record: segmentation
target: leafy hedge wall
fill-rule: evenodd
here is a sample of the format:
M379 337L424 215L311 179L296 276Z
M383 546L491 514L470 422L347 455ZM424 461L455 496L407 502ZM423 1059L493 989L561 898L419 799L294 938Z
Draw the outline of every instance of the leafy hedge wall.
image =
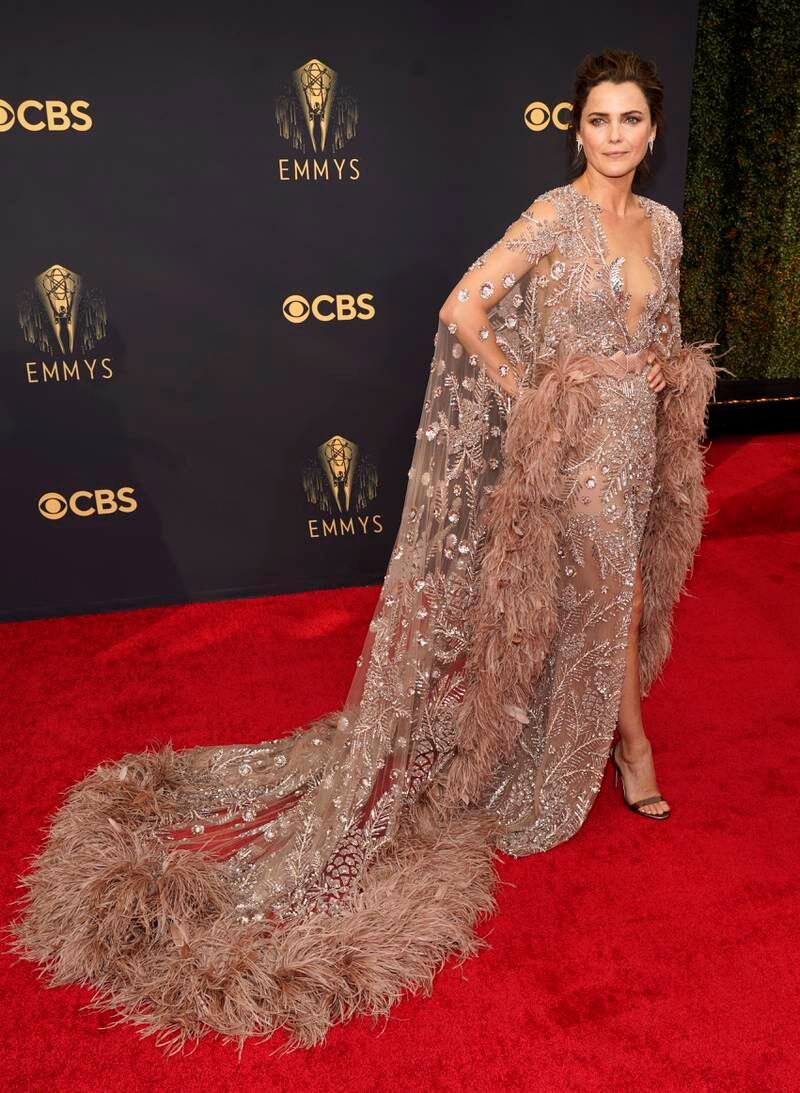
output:
M800 377L800 0L700 0L698 33L694 70L684 225L684 257L682 269L682 309L685 340L718 339L721 349L731 348L723 362L739 379Z

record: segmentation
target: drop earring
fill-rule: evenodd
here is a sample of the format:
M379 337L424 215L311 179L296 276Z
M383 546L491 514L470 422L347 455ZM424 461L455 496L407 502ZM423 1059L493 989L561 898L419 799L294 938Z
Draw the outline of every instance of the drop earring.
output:
M583 154L583 143L580 137L576 135L576 142L578 155Z
M648 142L651 155L653 154L654 150L654 137L651 137Z

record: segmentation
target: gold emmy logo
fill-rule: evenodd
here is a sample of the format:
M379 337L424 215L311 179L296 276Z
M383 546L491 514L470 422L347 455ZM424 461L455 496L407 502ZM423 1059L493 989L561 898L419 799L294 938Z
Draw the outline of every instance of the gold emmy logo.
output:
M71 513L79 517L87 517L95 515L107 515L118 512L127 513L135 511L139 504L133 496L134 487L126 486L115 490L102 488L91 491L85 490L76 490L67 497L57 492L47 492L40 496L37 503L39 513L46 519L53 521L58 520Z
M552 109L542 102L537 101L529 104L524 110L524 122L527 128L535 132L539 132L547 128L551 123L557 128L565 130L571 126L571 118L565 120L561 117L563 113L572 113L572 104L568 102L560 102Z
M290 295L283 301L282 310L285 319L289 322L295 324L303 323L311 316L322 322L339 321L348 321L354 319L368 320L375 316L375 309L371 302L375 297L370 293L363 293L355 297L350 294L321 294L315 297L311 301L299 294Z
M357 158L337 158L337 154L355 135L358 122L357 100L341 83L337 72L319 59L310 59L292 73L289 84L275 100L275 118L280 135L306 158L300 159L279 158L279 176L282 181L344 180L346 170L350 171L349 180L354 181L360 176Z
M70 129L76 132L85 132L91 129L93 124L92 118L87 112L90 104L84 100L74 100L68 104L60 100L47 100L43 102L33 99L23 100L16 108L4 100L0 100L0 133L7 132L16 124L21 128L30 132L42 131L59 132Z
M316 449L316 457L307 464L303 473L303 482L306 499L331 518L308 519L309 538L363 534L383 532L381 515L361 515L376 495L378 484L377 470L371 460L361 453L356 443L340 435L333 435Z
M33 383L82 379L109 379L113 374L110 357L86 356L106 336L107 317L104 299L97 290L88 288L79 274L62 264L53 264L34 279L33 289L24 291L18 299L18 320L26 341L54 360L50 361L25 361L27 382Z

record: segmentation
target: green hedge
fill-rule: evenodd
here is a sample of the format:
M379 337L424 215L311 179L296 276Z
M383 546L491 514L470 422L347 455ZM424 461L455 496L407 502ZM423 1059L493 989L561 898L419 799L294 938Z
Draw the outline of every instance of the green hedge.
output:
M700 0L693 84L684 224L684 257L682 269L682 309L685 340L719 340L721 349L731 348L723 363L740 379L800 377L800 0Z

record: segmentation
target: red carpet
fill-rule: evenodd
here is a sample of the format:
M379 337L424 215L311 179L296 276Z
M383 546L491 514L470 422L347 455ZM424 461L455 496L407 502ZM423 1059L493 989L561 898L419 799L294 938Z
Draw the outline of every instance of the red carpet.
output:
M234 1048L208 1038L189 1056L168 1058L130 1027L112 1028L113 1016L80 1010L91 996L85 987L44 990L33 965L2 957L4 1089L26 1091L336 1091L648 1091L786 1091L800 1089L796 956L800 935L798 863L798 655L800 632L800 435L715 440L710 453L711 516L689 588L676 613L673 657L643 708L662 788L674 811L670 821L659 825L626 811L609 778L578 836L547 854L501 863L500 913L482 927L492 948L460 967L451 962L437 978L432 998L408 998L385 1024L362 1019L334 1030L322 1047L277 1059L270 1044L248 1043L239 1062ZM67 786L101 761L171 739L175 746L256 740L280 734L342 702L378 594L367 588L10 624L2 628L4 701L3 872L7 899Z

